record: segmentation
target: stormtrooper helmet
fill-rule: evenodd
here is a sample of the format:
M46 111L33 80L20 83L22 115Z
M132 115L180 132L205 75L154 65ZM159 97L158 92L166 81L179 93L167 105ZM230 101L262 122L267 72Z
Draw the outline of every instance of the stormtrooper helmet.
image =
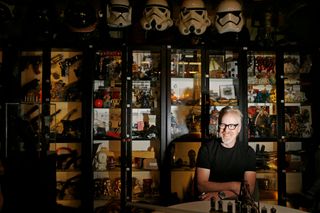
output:
M129 0L110 0L109 4L107 4L107 25L111 27L118 28L123 28L128 26L131 25L132 8L129 3Z
M241 31L243 26L244 26L244 19L242 13L242 7L240 3L236 0L222 0L218 6L216 14L215 25L215 26L220 34L222 34L228 32L239 32Z
M143 29L148 30L155 29L159 31L163 31L172 26L173 22L171 18L171 13L168 7L168 4L166 0L148 0L145 7L143 12L143 16L140 22Z
M184 0L181 6L179 17L177 23L177 25L181 34L186 35L193 33L197 35L203 34L208 26L212 23L208 17L207 9L206 11L204 1L200 0Z

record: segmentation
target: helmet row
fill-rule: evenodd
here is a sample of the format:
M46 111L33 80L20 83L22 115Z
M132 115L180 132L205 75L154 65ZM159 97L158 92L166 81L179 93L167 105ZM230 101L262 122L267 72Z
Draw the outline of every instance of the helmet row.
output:
M212 23L212 22L208 15L208 12L203 1L201 0L183 0L180 9L179 16L175 24L178 28L181 34L186 35L193 33L197 35L203 34ZM146 4L143 11L143 15L140 21L142 28L146 30L155 29L153 30L163 31L174 25L174 23L171 17L171 12L166 0L147 0ZM222 0L218 6L214 23L219 33L232 32L240 32L244 24L244 19L242 13L242 5L236 0ZM125 27L131 25L131 8L128 0L111 0L109 5L107 7L107 24L112 27Z
M147 0L145 5L144 5L142 17L140 20L141 27L146 30L152 30L163 31L174 25L178 28L181 34L186 35L193 33L197 35L203 34L210 25L214 24L219 33L234 32L240 32L245 23L242 11L242 6L238 0L222 0L217 8L214 21L211 20L203 0L183 0L179 10L179 14L176 21L173 21L169 6L166 0ZM106 6L105 17L101 11L97 13L95 9L87 7L87 5L74 1L74 4L68 6L63 13L63 18L64 22L72 32L91 32L96 29L98 17L101 18L105 18L108 27L118 29L127 27L132 25L132 9L129 0L109 0ZM13 6L6 3L2 0L0 0L0 24L4 23L13 16ZM40 14L36 16L48 20L48 14Z

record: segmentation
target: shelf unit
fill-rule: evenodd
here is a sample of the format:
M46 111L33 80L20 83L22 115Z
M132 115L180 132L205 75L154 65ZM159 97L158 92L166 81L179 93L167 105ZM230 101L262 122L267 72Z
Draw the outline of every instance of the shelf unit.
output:
M42 114L38 121L39 131L41 153L55 157L54 176L57 193L54 197L54 202L63 206L82 208L89 212L107 208L126 208L126 202L144 202L162 205L172 204L170 198L177 202L194 200L193 182L196 154L201 144L208 140L216 137L218 111L224 106L229 105L241 108L248 131L241 131L240 140L247 141L256 150L258 163L258 183L261 201L286 205L291 193L297 193L304 189L302 168L305 151L310 144L314 133L310 127L319 125L311 118L316 115L312 91L314 80L315 52L311 51L290 50L285 48L268 50L264 50L245 47L223 48L213 48L204 46L180 47L159 45L139 46L121 44L116 48L97 48L93 46L82 48L50 48L26 50L6 50L3 54L3 64L7 71L2 70L10 83L2 83L13 92L6 95L4 108L14 105L17 116L26 115L29 110L38 106L31 117ZM33 81L42 86L21 96L25 83ZM299 132L293 131L293 125L300 119L307 119L299 123L305 131ZM4 116L6 123L2 123L3 129L8 126L9 118ZM23 64L28 64L27 70L19 70ZM20 75L14 76L16 69ZM42 76L38 76L38 68ZM293 179L295 187L291 187Z
M217 121L219 111L225 106L229 106L241 108L243 94L241 94L243 82L240 77L242 68L240 61L241 57L241 51L237 48L220 50L202 48L174 48L170 49L171 76L169 80L170 84L170 101L168 107L171 116L169 121L171 132L171 137L168 137L168 152L167 160L170 166L169 171L171 175L167 177L171 187L169 191L173 197L180 202L184 202L194 200L197 196L194 186L194 179L196 155L202 143L217 137L218 124ZM240 137L244 137L243 132Z
M92 197L94 201L92 209L99 209L111 202L116 201L120 204L121 192L124 188L122 183L125 179L121 174L123 164L121 159L123 143L121 141L122 136L123 138L122 129L123 113L121 104L123 95L122 95L125 90L122 83L123 69L123 53L121 49L115 50L96 50L94 57L94 74L92 86L93 88L92 102L93 104L91 124L92 128L92 138L93 136L92 146L91 167L93 183L93 193Z

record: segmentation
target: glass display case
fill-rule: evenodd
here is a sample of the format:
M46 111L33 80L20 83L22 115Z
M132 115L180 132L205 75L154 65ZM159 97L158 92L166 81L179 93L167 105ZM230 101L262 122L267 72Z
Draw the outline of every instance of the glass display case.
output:
M310 138L312 134L312 130L311 97L311 89L310 74L312 63L311 55L309 54L300 55L300 53L296 52L285 52L283 57L284 63L283 67L284 71L284 82L285 120L284 130L286 138Z
M298 51L266 51L241 49L173 48L169 46L129 47L101 50L53 49L29 51L18 51L0 72L8 70L10 83L0 81L11 94L6 94L6 102L4 106L4 144L6 156L31 151L37 153L54 154L55 161L53 178L55 205L74 208L88 207L89 211L103 211L108 207L119 209L126 206L126 202L161 204L165 202L161 196L170 191L175 203L195 200L194 187L194 176L197 153L202 143L217 137L219 111L226 106L236 107L242 110L247 127L239 135L255 149L257 162L257 183L260 201L275 204L286 199L287 195L301 192L304 186L303 178L305 150L312 143L315 120L310 119L317 113L312 107L315 100L311 93L313 89L311 75L312 55ZM43 167L35 167L40 169L29 173L36 183ZM0 50L0 65L2 65L2 54Z
M171 71L170 75L171 93L171 140L182 137L201 138L201 76L202 72L201 61L201 49L172 49L171 54Z
M60 49L50 51L50 92L48 93L50 102L50 146L49 150L56 154L56 200L58 204L67 207L80 208L82 199L81 184L82 173L81 169L82 157L82 141L83 135L82 114L83 94L81 85L82 63L83 52L69 49Z
M42 67L42 51L20 51L20 56L16 64L16 68L20 75L17 76L16 87L19 88L19 97L15 97L15 101L6 103L5 111L6 117L5 119L6 123L6 142L5 144L6 156L15 155L16 152L20 153L29 152L40 152L45 144L44 136L42 130L44 123L44 116L42 113L42 78L43 74ZM18 125L18 129L25 130L19 134L15 133Z
M310 152L310 148L306 145L312 146L311 138L313 133L312 116L312 94L311 71L313 63L311 54L307 52L290 51L292 52L284 52L283 59L284 87L284 123L283 127L285 139L285 167L286 197L290 200L292 195L301 193L309 187L313 182L311 177L307 178L310 162L306 159L309 154L312 160L312 154L314 150Z
M239 99L240 95L239 82L239 51L209 51L208 58L208 73L207 77L209 81L209 111L208 138L216 138L218 135L218 120L219 112L223 107L228 106L235 107L239 108Z
M115 50L100 50L95 52L95 65L93 87L93 108L92 113L93 119L93 134L92 166L93 176L93 194L94 204L93 204L95 211L104 206L112 201L116 200L120 202L121 184L121 128L121 118L122 114L121 107L121 91L122 83L121 79L122 75L122 52Z
M14 76L6 79L7 82L2 81L6 92L3 96L4 105L1 104L1 112L4 112L1 121L5 123L3 131L4 143L1 143L1 149L3 156L1 156L5 163L5 181L3 191L5 194L5 189L10 190L10 193L6 193L6 206L10 211L17 212L24 210L31 210L30 205L33 205L36 200L39 204L33 207L33 211L44 211L49 207L54 207L54 203L51 199L55 199L55 188L54 159L47 155L48 143L46 131L49 128L50 118L45 112L44 108L45 104L42 97L43 91L43 79L44 75L43 64L43 52L36 50L21 50L14 53L16 57L12 58L13 66L6 65L6 69L14 68L10 74L3 72L4 76Z
M127 144L130 151L128 157L128 166L131 166L132 171L128 173L129 185L127 196L134 202L144 202L156 204L160 202L160 175L161 149L161 142L162 132L161 126L163 123L161 111L161 91L163 68L161 59L164 57L160 49L157 48L153 49L131 49L129 59L130 57L131 70L128 75L127 81L129 94L127 104L131 107L128 111L128 124L127 135L131 136L130 143Z
M277 185L278 181L278 174L277 176L278 166L277 161L278 157L277 153L278 147L278 126L279 124L277 115L277 78L276 53L271 51L249 51L247 57L247 73L248 77L247 84L247 104L248 102L247 112L248 138L250 142L249 144L255 149L257 158L257 185L259 188L259 199L264 202L277 203L278 197L278 189Z
M217 137L218 129L218 116L221 109L226 106L239 107L240 90L239 87L239 52L234 50L208 50L205 52L200 49L171 49L171 73L170 78L171 98L170 108L171 118L171 141L167 149L169 154L171 193L175 193L178 200L184 202L194 200L197 196L194 189L194 180L196 157L201 144L209 140Z
M169 180L171 193L175 193L176 199L183 201L192 200L193 193L193 183L196 154L197 153L201 143L202 127L201 123L202 119L202 83L203 69L201 49L170 49L170 98L171 102L169 105L170 115L168 115L170 126L170 135L168 136L170 143L167 149L169 149L167 158L169 159L170 175Z

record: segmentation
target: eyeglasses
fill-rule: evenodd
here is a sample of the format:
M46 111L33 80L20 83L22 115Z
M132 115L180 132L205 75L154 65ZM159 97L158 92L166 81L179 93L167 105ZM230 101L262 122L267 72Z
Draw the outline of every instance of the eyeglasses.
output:
M221 123L220 125L219 123L219 128L224 130L226 127L230 130L234 130L239 124L227 124Z

